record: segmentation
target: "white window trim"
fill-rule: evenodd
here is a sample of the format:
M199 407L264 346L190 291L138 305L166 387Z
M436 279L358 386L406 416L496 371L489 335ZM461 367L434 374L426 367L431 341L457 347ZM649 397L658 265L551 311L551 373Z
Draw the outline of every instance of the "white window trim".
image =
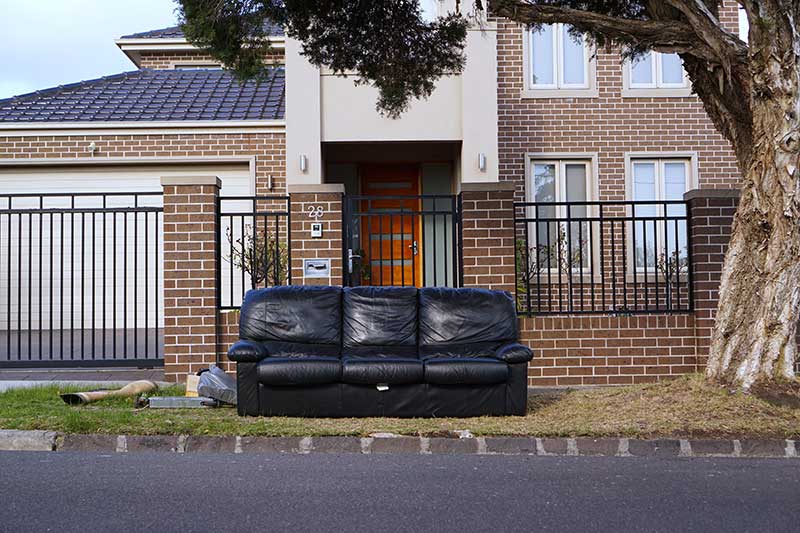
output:
M657 52L650 52L654 55L651 62L652 74L655 83L647 84L632 84L632 62L628 60L623 61L623 84L622 97L649 97L653 98L664 97L688 97L692 96L692 91L691 82L684 69L684 84L664 84L660 81L662 77L661 60L662 54Z
M588 43L584 43L585 70L584 74L586 83L581 86L571 85L565 85L560 82L563 75L563 70L561 66L563 55L563 48L561 44L563 33L563 25L559 24L557 31L553 32L555 41L556 57L554 61L554 79L558 80L556 84L533 86L532 81L532 59L531 55L532 43L532 30L522 27L523 55L523 85L522 98L586 98L599 96L596 80L596 62L594 50Z
M598 195L598 186L595 177L599 175L598 153L593 153L552 152L550 153L527 153L525 157L526 163L525 194L526 202L535 202L533 187L534 172L533 174L534 164L556 164L559 168L557 177L563 175L563 167L568 164L585 163L587 168L586 183L587 202L597 201ZM588 260L579 273L581 277L587 279L593 269L598 273L599 263L594 250L599 250L600 235L596 231L593 240L589 243ZM563 187L556 178L556 202L562 202L566 201L562 191ZM536 235L535 223L531 223L532 227L529 231L529 238L533 237L533 246L536 246ZM587 209L587 217L596 216L596 206L589 205ZM535 209L532 207L527 207L526 218L535 218ZM566 216L566 206L559 206L557 216ZM550 272L555 272L558 268L550 268Z
M633 163L656 163L656 178L655 187L657 200L662 199L664 186L663 179L665 163L682 161L686 163L687 171L685 190L689 191L697 188L698 178L698 156L696 152L633 152L625 154L626 199L633 202L635 195L634 186ZM628 281L634 281L634 270L639 281L644 281L645 272L649 280L663 277L653 271L653 267L635 267L635 253L631 253L627 260L629 272ZM657 227L656 242L664 243L664 228L660 223ZM627 245L629 250L634 250L633 235L629 228L628 232ZM657 206L657 216L663 215L663 206ZM633 215L632 209L627 215Z

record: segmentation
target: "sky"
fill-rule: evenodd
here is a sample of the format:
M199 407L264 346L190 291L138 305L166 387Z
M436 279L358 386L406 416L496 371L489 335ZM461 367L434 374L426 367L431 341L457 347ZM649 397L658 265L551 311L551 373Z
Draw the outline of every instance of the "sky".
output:
M113 41L123 35L176 25L175 2L171 0L0 0L0 99L61 85L133 70L135 66Z

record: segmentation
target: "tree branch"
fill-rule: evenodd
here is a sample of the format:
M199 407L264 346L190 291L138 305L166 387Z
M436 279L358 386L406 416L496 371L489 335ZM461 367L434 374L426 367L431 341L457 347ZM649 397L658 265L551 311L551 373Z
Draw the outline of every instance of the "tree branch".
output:
M508 18L526 25L542 23L567 23L579 31L591 34L598 34L619 44L623 44L638 48L645 48L666 53L688 53L707 60L716 59L713 50L700 40L692 27L684 22L671 20L654 20L634 19L611 16L580 9L533 3L522 0L494 0L490 3L492 15Z

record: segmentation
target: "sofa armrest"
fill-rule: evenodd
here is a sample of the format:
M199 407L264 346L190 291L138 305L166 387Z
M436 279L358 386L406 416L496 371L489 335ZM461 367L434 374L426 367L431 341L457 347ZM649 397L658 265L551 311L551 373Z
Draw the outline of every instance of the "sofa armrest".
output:
M231 347L228 352L228 358L233 361L240 362L257 362L269 356L267 349L262 344L248 340L239 340L233 345Z
M528 362L533 358L533 353L531 349L517 342L513 342L502 346L495 351L495 357L510 364Z

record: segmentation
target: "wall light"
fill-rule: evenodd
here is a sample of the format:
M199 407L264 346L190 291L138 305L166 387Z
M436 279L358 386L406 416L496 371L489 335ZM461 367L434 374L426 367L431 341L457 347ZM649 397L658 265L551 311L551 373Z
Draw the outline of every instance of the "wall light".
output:
M300 168L301 172L305 173L307 171L308 165L308 159L306 155L302 154L301 153L299 162L300 164Z
M478 156L478 162L479 170L483 172L486 171L486 155L483 153L479 153Z

